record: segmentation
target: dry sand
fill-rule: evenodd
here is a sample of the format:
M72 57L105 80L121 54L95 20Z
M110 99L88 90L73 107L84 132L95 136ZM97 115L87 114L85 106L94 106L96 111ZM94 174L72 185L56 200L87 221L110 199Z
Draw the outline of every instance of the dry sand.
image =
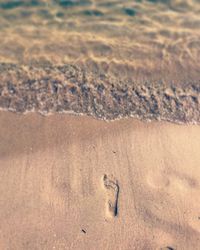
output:
M132 119L128 119L112 122L99 121L92 118L57 114L46 117L37 114L19 115L7 112L0 112L0 119L0 249L49 249L134 249L143 250L160 249L172 249L189 250L199 249L200 241L200 127L196 125L177 125L170 123L158 122L146 123Z

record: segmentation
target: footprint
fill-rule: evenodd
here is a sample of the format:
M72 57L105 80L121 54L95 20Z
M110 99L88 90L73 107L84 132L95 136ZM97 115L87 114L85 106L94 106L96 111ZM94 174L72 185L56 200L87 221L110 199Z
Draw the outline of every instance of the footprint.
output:
M150 172L148 176L147 177L147 181L149 185L153 188L164 188L169 187L170 183L170 179L169 178L164 172L160 171L153 171L155 172Z
M113 177L109 177L105 174L103 177L103 183L105 190L106 188L107 194L107 200L106 207L107 213L109 217L114 217L118 215L118 206L119 188L118 181L114 178Z
M176 250L172 247L168 246L166 247L159 249L161 250Z

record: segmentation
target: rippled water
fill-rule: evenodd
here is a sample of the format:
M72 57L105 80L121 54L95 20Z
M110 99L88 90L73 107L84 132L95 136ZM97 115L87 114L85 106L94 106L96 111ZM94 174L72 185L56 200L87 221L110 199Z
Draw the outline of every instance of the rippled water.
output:
M0 0L0 7L0 106L5 109L23 112L33 109L42 112L72 111L94 115L101 118L114 118L126 116L138 116L142 118L151 118L184 121L200 121L199 95L200 83L199 67L200 63L200 0L137 0L133 1L125 0L114 1L94 0L44 0L4 1Z

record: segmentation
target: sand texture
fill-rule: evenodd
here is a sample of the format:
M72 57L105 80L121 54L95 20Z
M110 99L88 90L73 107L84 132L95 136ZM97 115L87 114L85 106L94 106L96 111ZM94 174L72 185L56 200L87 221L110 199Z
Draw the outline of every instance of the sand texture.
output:
M0 250L119 250L200 250L200 125L200 90L200 0L40 0L0 0Z
M111 122L99 121L92 118L57 114L46 117L35 114L20 115L1 111L0 116L0 222L0 249L8 250L15 249L25 250L42 249L122 249L153 250L158 249L198 250L200 243L200 160L200 127L196 125L177 125L165 122L159 122L146 123L130 119Z

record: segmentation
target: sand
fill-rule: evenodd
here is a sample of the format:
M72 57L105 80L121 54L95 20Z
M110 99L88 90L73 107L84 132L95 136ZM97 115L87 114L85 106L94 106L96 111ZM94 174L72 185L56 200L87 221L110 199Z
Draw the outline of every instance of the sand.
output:
M111 249L122 250L200 250L200 152L200 126L195 124L200 123L200 76L199 72L200 58L200 6L197 0L148 0L144 1L88 0L40 0L12 1L0 0L0 155L0 250L86 249L97 250ZM70 112L85 115L83 116L64 114Z
M34 113L25 115L21 115L8 112L0 112L0 213L0 249L93 249L136 249L140 250L169 249L193 250L199 249L200 241L200 153L200 127L196 125L180 125L164 122L142 122L131 118L112 122L99 121L93 118L58 114L45 117Z

